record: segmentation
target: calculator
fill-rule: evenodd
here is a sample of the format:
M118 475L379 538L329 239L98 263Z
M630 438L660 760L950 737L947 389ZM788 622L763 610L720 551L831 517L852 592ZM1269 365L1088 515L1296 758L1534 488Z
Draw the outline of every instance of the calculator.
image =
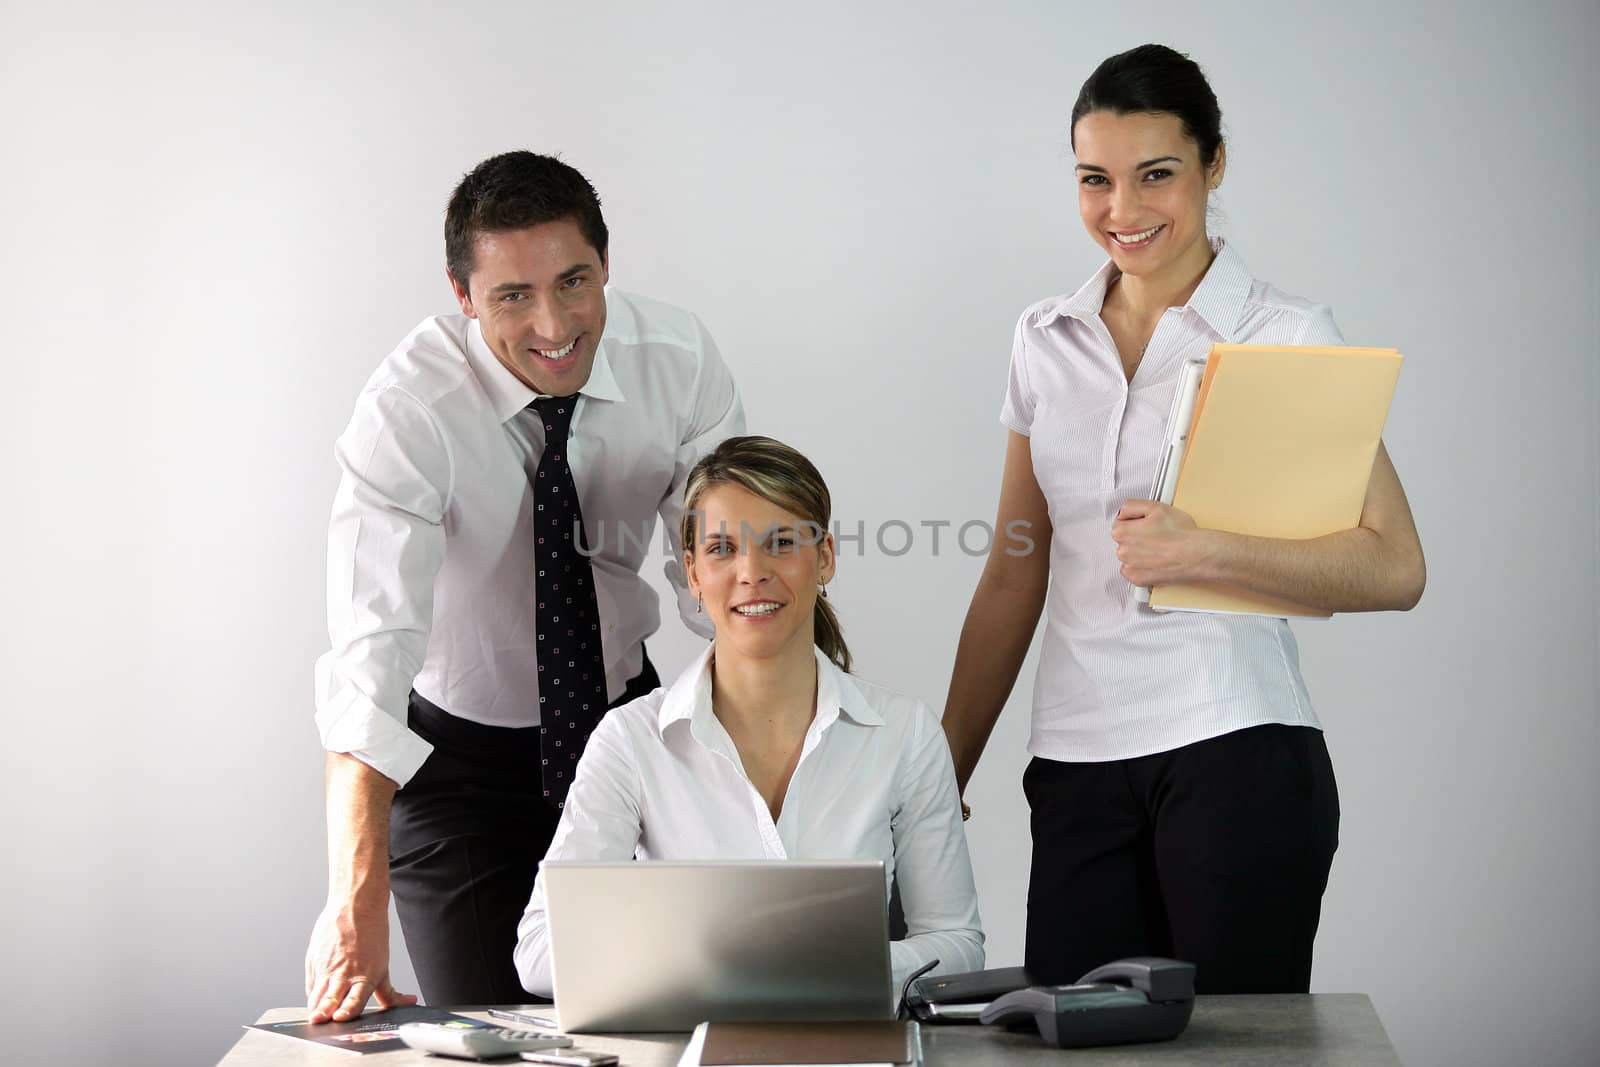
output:
M570 1037L547 1031L501 1028L474 1028L434 1023L415 1022L402 1024L398 1029L398 1036L409 1047L444 1056L479 1060L512 1057L524 1051L570 1047L573 1043Z

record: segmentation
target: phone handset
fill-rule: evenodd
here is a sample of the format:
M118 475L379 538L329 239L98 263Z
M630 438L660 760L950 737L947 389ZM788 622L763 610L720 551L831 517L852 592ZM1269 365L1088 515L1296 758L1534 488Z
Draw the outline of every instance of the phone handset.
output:
M1158 957L1132 957L1105 964L1085 974L1076 984L1113 983L1127 986L1145 993L1149 1000L1166 1002L1194 999L1195 966L1191 963Z
M1185 1029L1193 1010L1195 965L1159 957L1137 957L1117 961L1092 970L1073 985L1028 987L997 998L979 1016L981 1022L1011 1027L1036 1026L1046 1043L1061 1048L1172 1040Z

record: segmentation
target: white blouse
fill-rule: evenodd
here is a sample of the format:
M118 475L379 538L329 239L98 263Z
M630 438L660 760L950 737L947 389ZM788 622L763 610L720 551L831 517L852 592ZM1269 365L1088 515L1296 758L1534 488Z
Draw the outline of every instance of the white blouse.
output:
M777 821L746 774L732 740L712 710L711 648L674 683L608 713L590 737L547 855L546 860L698 860L729 859L882 860L889 878L897 874L909 935L889 947L895 988L914 970L937 957L937 974L983 969L984 953L974 880L962 824L952 762L940 724L925 703L854 678L817 651L817 705ZM519 926L515 960L524 988L548 996L552 987L542 872Z
M1295 639L1284 619L1156 611L1135 601L1133 587L1121 574L1110 527L1125 499L1148 499L1179 369L1185 360L1205 357L1213 343L1343 345L1328 307L1283 293L1251 276L1238 252L1214 238L1215 259L1187 304L1163 313L1131 383L1100 313L1108 287L1119 274L1109 262L1075 294L1043 300L1027 309L1018 322L1001 422L1030 440L1033 470L1049 509L1052 531L1045 631L1034 690L1030 754L1059 761L1109 761L1161 752L1262 723L1320 726L1301 676Z

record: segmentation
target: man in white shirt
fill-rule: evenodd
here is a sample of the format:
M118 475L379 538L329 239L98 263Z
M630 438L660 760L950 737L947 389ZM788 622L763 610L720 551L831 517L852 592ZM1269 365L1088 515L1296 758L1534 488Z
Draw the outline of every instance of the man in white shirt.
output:
M745 426L736 386L698 318L666 305L608 289L607 233L594 190L578 171L550 157L515 151L491 158L463 178L446 211L446 266L463 314L426 319L387 358L365 386L336 449L342 475L330 525L329 620L332 649L316 663L317 723L327 755L330 892L307 949L306 980L312 1021L353 1018L371 996L381 1007L412 1003L389 983L387 907L391 887L424 998L435 1005L524 1000L512 961L516 927L587 735L605 708L650 692L659 684L643 644L659 625L658 599L639 573L659 515L675 541L683 481L700 456ZM709 636L692 609L675 544L666 564L685 622Z

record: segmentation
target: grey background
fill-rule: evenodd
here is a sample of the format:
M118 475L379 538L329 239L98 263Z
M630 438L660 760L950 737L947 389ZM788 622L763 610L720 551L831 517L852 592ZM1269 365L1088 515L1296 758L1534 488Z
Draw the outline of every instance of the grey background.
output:
M3 630L4 1002L34 1019L20 1045L45 1057L40 1021L89 1017L123 1062L212 1062L262 1008L301 1000L301 954L325 889L319 751L311 718L311 663L323 648L324 525L336 477L330 449L369 370L424 315L450 310L439 225L448 188L476 160L516 145L559 152L591 176L607 204L615 284L694 308L712 328L742 384L753 427L799 445L832 481L840 519L868 526L864 552L847 545L833 592L865 676L942 703L957 633L982 562L922 529L904 556L881 552L870 536L881 522L992 519L1004 440L997 419L1014 316L1035 298L1075 289L1101 260L1076 217L1066 119L1078 86L1102 57L1152 38L1192 52L1214 80L1232 143L1220 224L1259 277L1330 303L1351 343L1397 345L1408 357L1386 435L1428 550L1431 584L1416 612L1299 626L1306 671L1340 774L1344 832L1324 910L1314 989L1368 992L1408 1063L1578 1063L1599 1041L1600 870L1596 858L1598 464L1596 6L1323 5L815 4L128 5L66 3L0 6L0 226L5 374L0 425L10 509ZM972 843L993 964L1019 962L1029 841L1021 789L1029 684L1022 682L970 790ZM672 620L650 648L665 672L680 668L697 644ZM397 983L415 989L398 942Z

